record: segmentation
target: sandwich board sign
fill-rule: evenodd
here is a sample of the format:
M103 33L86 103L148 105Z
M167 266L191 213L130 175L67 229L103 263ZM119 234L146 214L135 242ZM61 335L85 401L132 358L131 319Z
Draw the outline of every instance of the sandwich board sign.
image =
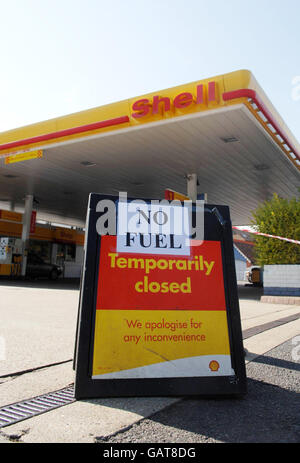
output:
M231 222L228 207L177 201L134 200L122 197L91 194L89 200L86 228L84 265L82 274L75 351L75 395L77 399L99 397L136 396L229 395L241 395L246 393L245 365L233 251Z

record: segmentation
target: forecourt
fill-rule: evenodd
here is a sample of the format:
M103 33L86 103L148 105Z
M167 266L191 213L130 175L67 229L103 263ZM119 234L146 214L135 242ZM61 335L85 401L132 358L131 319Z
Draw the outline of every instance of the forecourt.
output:
M196 173L199 185L198 193L207 193L209 204L229 204L233 225L244 225L249 223L250 212L263 200L268 198L275 192L286 198L296 195L300 184L300 146L250 72L245 69L141 96L8 131L0 134L0 199L7 207L24 208L24 197L32 195L38 200L37 219L54 220L80 227L84 227L88 195L91 191L117 195L119 191L126 191L130 197L159 199L164 197L164 189L170 188L186 194L186 175Z
M229 204L234 225L248 223L250 210L275 191L285 197L295 196L299 183L299 145L252 76L249 71L239 71L138 97L118 103L51 120L0 134L0 153L2 157L0 191L2 200L22 207L24 195L34 195L39 201L37 218L56 217L70 224L84 225L88 193L95 191L109 194L127 191L129 197L163 198L165 187L184 192L186 187L186 174L197 172L200 192L208 193L209 203ZM217 275L214 260L203 259L202 264L198 255L199 267L195 265L189 271L200 274L210 282ZM181 321L158 318L154 320L147 319L154 337L156 329L167 328L173 339ZM156 272L148 261L148 279ZM76 422L81 402L74 403ZM112 270L120 269L124 262L116 261ZM173 285L174 297L179 298L178 287ZM54 375L65 384L67 376ZM84 433L91 432L84 419ZM58 427L40 426L38 432L42 429L54 429ZM51 419L51 414L45 414L40 419ZM191 324L198 323L197 318L187 320ZM25 388L19 388L17 394L25 394ZM55 359L57 355L57 343L55 339ZM120 426L120 418L112 425ZM288 339L295 334L289 330ZM25 308L22 299L21 314ZM260 346L261 352L266 352L265 348ZM114 265L111 258L107 264ZM65 413L73 410L71 405ZM73 371L68 372L73 380ZM47 391L50 386L47 378ZM257 352L250 348L251 354ZM139 277L134 281L143 281Z

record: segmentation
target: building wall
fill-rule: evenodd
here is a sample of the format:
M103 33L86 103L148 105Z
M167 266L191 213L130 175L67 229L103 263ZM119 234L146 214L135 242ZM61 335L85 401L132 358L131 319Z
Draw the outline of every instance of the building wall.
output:
M244 281L244 278L245 272L247 268L247 262L245 258L241 255L235 247L234 246L234 251L235 265L237 281Z
M247 266L246 261L236 260L235 261L235 265L236 271L237 281L244 281L244 277Z
M264 291L264 295L293 296L300 296L300 265L265 265L264 268L263 279Z
M67 278L80 278L83 264L84 248L84 247L80 245L76 245L76 251L75 262L65 262L64 267L64 277Z

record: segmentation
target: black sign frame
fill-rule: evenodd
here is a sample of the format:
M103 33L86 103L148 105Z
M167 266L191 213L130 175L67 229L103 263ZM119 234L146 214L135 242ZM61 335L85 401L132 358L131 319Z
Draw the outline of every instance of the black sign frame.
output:
M220 241L221 245L227 318L232 367L235 372L235 376L207 376L159 378L101 379L92 378L92 370L97 292L101 238L96 229L96 222L101 214L96 212L96 206L100 200L107 199L117 202L120 197L91 193L89 199L86 224L84 252L84 261L81 279L79 304L75 345L73 367L75 371L75 399L114 397L152 396L243 396L247 391L247 383L238 294L233 247L232 227L230 217L229 207L222 205L211 205L205 204L204 240ZM147 203L152 200L140 198ZM127 198L130 201L137 198Z

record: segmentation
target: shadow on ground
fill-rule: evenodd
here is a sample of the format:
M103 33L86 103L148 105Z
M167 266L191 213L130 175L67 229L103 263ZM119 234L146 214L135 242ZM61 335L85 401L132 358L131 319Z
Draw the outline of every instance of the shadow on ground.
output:
M28 288L35 288L65 290L79 290L80 286L80 279L76 278L70 278L60 279L53 281L49 279L45 278L31 279L16 279L0 277L0 286L6 286Z
M239 299L252 300L260 301L261 297L263 294L263 288L250 285L238 285L238 295Z
M184 398L175 404L135 424L129 429L107 438L98 437L94 441L99 442L115 443L119 442L146 443L196 443L213 442L236 443L294 443L299 442L300 432L300 426L298 413L299 405L299 398L297 394L277 386L248 378L248 394L243 398L215 398L211 399L203 398Z
M173 404L147 418L143 419L129 428L107 437L97 436L96 442L115 443L119 442L148 443L195 443L214 442L237 443L295 443L300 441L299 393L299 381L300 363L292 360L289 341L275 349L271 354L259 356L247 365L247 381L248 393L241 398L223 397L206 398L202 397L183 397ZM142 415L143 398L138 399L134 398L123 401L126 409ZM120 405L120 399L98 399L90 402L113 407ZM134 403L135 407L131 408Z

